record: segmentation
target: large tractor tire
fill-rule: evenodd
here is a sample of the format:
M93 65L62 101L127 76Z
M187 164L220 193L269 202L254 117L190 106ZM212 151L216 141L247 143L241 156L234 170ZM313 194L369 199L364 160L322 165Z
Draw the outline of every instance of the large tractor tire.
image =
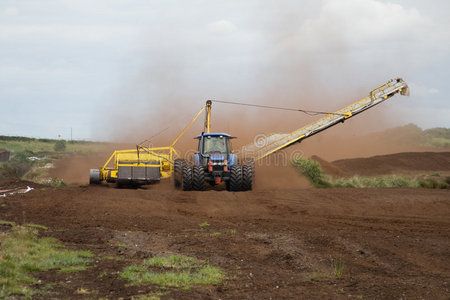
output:
M192 167L188 165L184 165L183 167L182 180L182 187L183 191L188 191L192 190L193 180L193 176Z
M90 169L90 184L99 184L101 183L100 176L100 170L98 169Z
M253 169L251 165L246 165L242 166L242 189L243 191L252 190L253 178Z
M242 169L240 165L234 165L230 167L230 178L228 183L227 181L227 187L229 191L240 191L242 187Z
M174 162L174 186L177 188L181 187L182 183L183 173L183 168L185 164L186 166L186 161L183 159L176 159Z
M201 191L205 189L205 171L203 167L199 166L194 166L193 169L192 173L193 173L192 187L194 190L198 190Z

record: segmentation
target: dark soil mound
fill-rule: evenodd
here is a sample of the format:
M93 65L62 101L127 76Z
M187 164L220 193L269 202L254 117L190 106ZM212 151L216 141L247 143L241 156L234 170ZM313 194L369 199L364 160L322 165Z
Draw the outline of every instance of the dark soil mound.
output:
M345 177L350 175L332 163L329 162L319 157L320 156L313 155L311 158L319 163L324 173L330 175L334 177Z
M28 186L34 188L38 188L45 187L45 186L40 184L15 178L1 178L0 181L0 190L4 190L21 188L25 188Z
M401 153L363 158L346 159L334 161L330 164L336 169L352 175L358 175L369 176L387 174L394 174L414 172L423 172L450 171L450 152L408 152L404 153ZM326 174L329 167L323 167Z

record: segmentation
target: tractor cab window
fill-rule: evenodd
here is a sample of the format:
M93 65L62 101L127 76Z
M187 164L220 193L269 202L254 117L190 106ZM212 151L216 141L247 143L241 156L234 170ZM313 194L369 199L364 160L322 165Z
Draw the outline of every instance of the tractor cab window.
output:
M203 150L204 148L204 153L210 153L214 152L227 153L227 148L228 139L222 136L208 136L204 138L204 145Z

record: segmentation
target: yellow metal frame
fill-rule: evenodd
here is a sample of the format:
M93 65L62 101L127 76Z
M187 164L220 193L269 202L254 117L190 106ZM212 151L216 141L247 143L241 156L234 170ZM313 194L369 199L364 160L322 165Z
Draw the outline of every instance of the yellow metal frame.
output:
M122 150L115 150L100 170L100 180L106 181L117 179L117 175L119 166L144 167L159 167L162 178L166 178L170 177L173 171L173 160L180 155L173 147L161 147L149 148L139 145L138 145L136 149ZM147 164L147 162L157 162L157 164ZM110 165L113 160L113 164L111 167Z
M304 139L317 132L325 129L349 118L384 101L388 98L399 92L403 95L407 95L408 88L407 84L400 78L396 78L370 92L370 96L367 97L333 113L327 115L317 121L303 127L288 134L284 134L279 138L274 137L271 141L270 136L269 136L265 145L256 149L254 155L255 160L259 160L273 153L289 146Z
M211 100L207 100L205 107L206 109L206 119L205 123L206 133L210 133L210 128L211 112L211 108L212 102Z
M175 159L179 157L179 153L175 150L174 146L206 108L206 112L205 129L208 134L210 131L211 100L208 100L205 105L195 116L192 120L177 137L169 147L154 147L150 148L137 144L136 149L124 150L115 150L100 170L100 181L114 181L117 177L118 170L119 166L144 167L160 167L161 178L167 178L171 176L173 172L173 164ZM158 164L146 164L149 162L158 162ZM111 167L110 165L113 160L114 163Z
M196 120L205 109L207 108L208 104L203 107L202 108L196 115L192 120L183 130L179 135L174 141L171 145L171 147L175 147L174 146L178 141L185 133ZM210 111L210 107L209 105L209 109ZM209 120L208 123L209 124ZM209 125L207 126L209 127Z

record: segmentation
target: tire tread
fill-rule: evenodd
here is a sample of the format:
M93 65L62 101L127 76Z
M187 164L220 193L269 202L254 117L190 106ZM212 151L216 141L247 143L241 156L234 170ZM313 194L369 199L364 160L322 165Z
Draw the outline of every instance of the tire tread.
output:
M184 165L183 167L182 180L182 187L183 191L188 191L192 190L192 167L188 165Z
M228 186L230 191L240 191L242 188L242 169L240 165L234 165L230 167L230 178Z
M194 166L193 169L192 188L195 190L203 191L205 188L205 172L202 166Z
M242 190L245 191L252 190L253 176L253 170L251 165L246 165L242 166Z

